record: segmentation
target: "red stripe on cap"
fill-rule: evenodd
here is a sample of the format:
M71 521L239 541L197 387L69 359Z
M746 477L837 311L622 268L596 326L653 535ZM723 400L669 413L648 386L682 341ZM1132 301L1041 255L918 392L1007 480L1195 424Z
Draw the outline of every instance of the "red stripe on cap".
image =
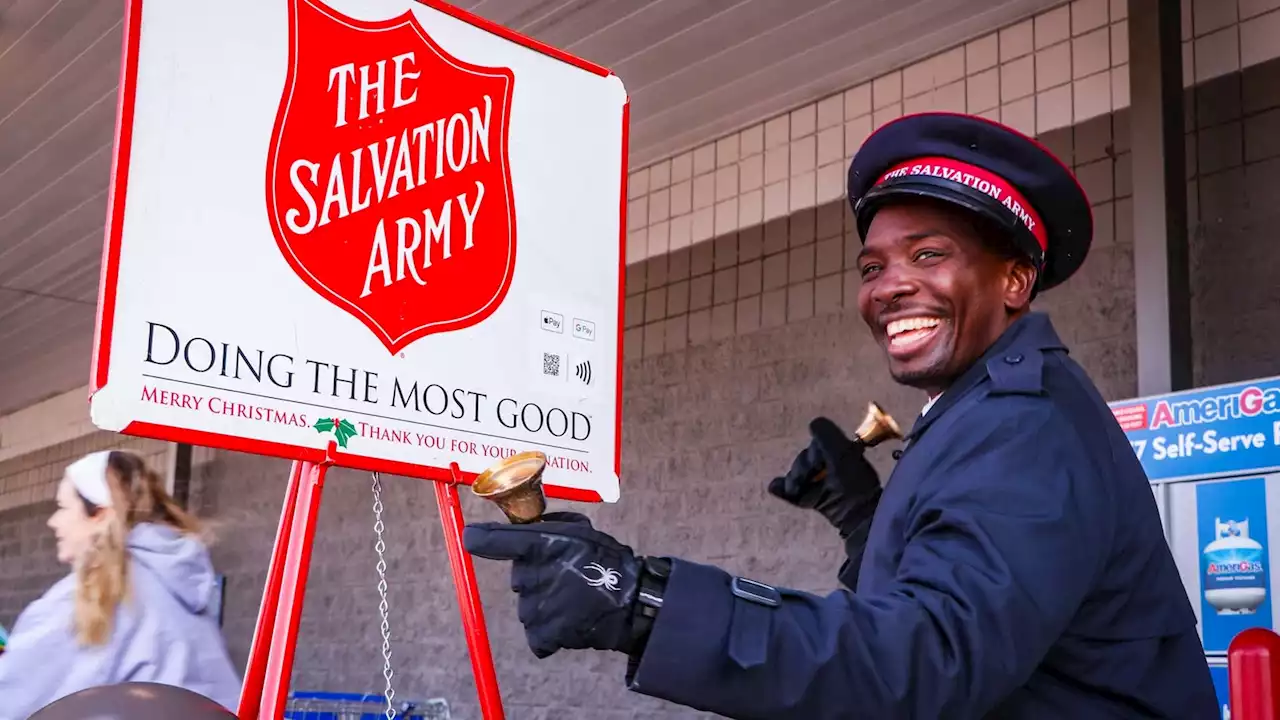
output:
M1029 229L1043 251L1047 251L1047 232L1039 216L1022 194L1007 180L985 169L949 158L941 157L922 157L910 160L893 167L882 176L877 185L891 179L917 175L927 175L953 181L970 187L987 194L996 200Z

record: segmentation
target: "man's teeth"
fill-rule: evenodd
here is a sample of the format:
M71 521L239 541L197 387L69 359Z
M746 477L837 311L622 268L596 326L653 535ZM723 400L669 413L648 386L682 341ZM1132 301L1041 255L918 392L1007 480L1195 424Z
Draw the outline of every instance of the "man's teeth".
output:
M939 325L940 321L936 318L921 317L896 320L888 323L886 330L887 334L890 338L903 333L933 328Z

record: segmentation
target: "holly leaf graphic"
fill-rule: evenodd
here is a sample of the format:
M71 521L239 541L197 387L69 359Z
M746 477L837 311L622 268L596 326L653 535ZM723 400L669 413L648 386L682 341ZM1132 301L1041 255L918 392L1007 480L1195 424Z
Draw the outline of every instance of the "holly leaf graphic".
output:
M348 439L355 435L356 431L353 425L347 421L342 420L334 430L339 446L343 448L347 447Z
M358 434L355 425L348 420L335 418L319 418L313 426L319 433L326 433L333 432L340 447L345 448L350 438Z

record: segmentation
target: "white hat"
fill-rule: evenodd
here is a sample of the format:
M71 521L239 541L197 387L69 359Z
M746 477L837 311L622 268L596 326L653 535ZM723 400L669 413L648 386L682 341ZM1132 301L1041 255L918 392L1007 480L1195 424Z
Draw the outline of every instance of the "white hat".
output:
M108 465L109 450L90 454L78 460L66 468L66 475L80 495L90 502L100 507L111 507L113 502L106 474Z

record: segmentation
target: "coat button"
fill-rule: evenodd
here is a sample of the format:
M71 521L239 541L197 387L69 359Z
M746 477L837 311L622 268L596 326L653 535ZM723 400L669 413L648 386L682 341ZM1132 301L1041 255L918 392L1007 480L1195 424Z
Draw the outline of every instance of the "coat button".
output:
M1014 354L1016 355L1006 356L1004 360L1007 364L1015 364L1019 363L1023 360L1023 356L1020 354Z

